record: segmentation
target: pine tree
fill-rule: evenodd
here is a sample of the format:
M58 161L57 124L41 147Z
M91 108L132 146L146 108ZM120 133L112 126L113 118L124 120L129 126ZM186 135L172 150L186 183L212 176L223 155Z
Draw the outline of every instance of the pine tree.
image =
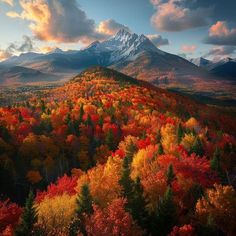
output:
M130 176L131 171L130 168L130 161L128 157L127 156L123 159L123 163L121 177L119 181L119 183L122 187L122 195L126 198L127 198L128 203L127 205L130 210L130 204L133 192L133 181Z
M168 167L167 174L166 173L167 179L167 184L170 186L175 177L175 175L173 170L173 166L171 163Z
M77 203L77 208L76 210L77 216L81 216L83 213L90 214L93 212L92 201L92 197L90 193L89 186L86 184L84 184L81 189L81 192L79 196L76 201Z
M69 228L69 235L72 236L76 236L78 233L79 230L83 235L87 235L84 225L84 214L89 215L93 213L93 205L92 207L93 200L91 195L90 192L88 184L84 184L81 188L81 191L77 199L76 200L77 205L76 214L76 218L74 219L73 220Z
M115 149L115 145L113 132L112 129L109 129L108 133L107 134L105 139L105 143L108 145L109 149L113 151Z
M178 143L180 143L183 137L184 133L183 126L182 128L181 122L178 126L177 133Z
M17 230L16 231L16 235L19 236L28 236L34 235L33 231L34 225L37 221L37 211L34 205L34 195L32 191L31 190L26 201L20 224Z
M164 196L164 198L159 201L155 215L152 218L151 216L152 224L151 231L154 236L158 229L158 235L163 236L165 236L170 232L174 225L176 225L176 213L175 206L173 202L173 195L172 191L170 187L168 187Z
M123 164L121 176L119 183L122 187L122 193L123 197L127 199L127 202L125 206L126 210L131 213L132 216L134 220L136 220L143 229L148 228L147 226L148 222L148 214L145 208L146 204L145 200L143 196L143 188L141 184L139 176L134 182L131 178L130 175L131 172L130 167L130 161L128 157L126 156L123 161Z
M161 139L161 134L160 129L159 129L156 136L156 143L160 143Z
M217 147L214 153L212 160L211 159L210 163L212 170L216 171L219 177L220 177L223 184L227 182L226 179L227 179L222 169L221 164L221 157L219 148Z
M204 152L203 146L201 141L199 137L197 137L194 142L190 152L193 153L197 154L195 155L203 156Z
M135 152L137 151L137 147L136 146L133 142L132 139L129 144L127 146L125 151L126 155L126 156L129 160L131 162Z
M149 219L148 213L146 209L146 204L144 196L144 191L139 177L137 177L134 183L134 187L132 199L132 207L131 212L133 217L143 229L148 229L148 217Z
M160 155L164 154L164 152L163 147L161 143L159 143L158 148L158 155Z
M80 124L83 120L83 116L84 114L83 103L80 108L79 120Z

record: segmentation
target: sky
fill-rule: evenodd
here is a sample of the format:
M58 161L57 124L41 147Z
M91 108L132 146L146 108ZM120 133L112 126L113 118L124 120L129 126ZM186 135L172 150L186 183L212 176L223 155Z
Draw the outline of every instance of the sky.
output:
M203 57L216 60L226 57L236 57L236 0L6 0L5 0L0 0L0 60L6 59L14 55L32 51L45 53L58 47L64 50L76 49L80 49L97 40L102 41L112 37L116 32L122 28L134 33L141 34L145 34L158 47L162 50L188 58Z

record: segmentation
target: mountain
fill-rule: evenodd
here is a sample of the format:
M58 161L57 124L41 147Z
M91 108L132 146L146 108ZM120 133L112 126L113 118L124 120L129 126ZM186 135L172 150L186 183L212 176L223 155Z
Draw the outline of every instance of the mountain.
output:
M0 69L1 72L0 85L15 85L24 83L41 82L50 82L58 80L58 78L57 76L44 73L40 72L40 71L29 68L24 67L20 66L15 66L8 68Z
M211 63L211 61L206 59L202 57L197 57L199 58L193 58L189 60L191 62L199 67L207 68L207 65L208 67Z
M236 76L236 59L233 59L228 57L221 60L215 62L211 64L208 68L209 71L213 74L219 77L222 77L234 80L235 82Z
M211 74L218 77L222 79L234 80L235 82L236 74L236 59L229 58L229 57L216 61L211 61L201 57L198 58L190 59L190 62L209 71L210 73Z
M220 97L222 100L222 94L224 94L223 99L236 96L236 92L232 86L232 81L222 79L222 81L212 73L201 67L197 66L185 59L176 55L165 52L159 49L144 35L138 35L121 29L117 34L107 40L102 42L96 41L84 49L79 50L63 51L59 49L47 54L33 53L25 53L17 57L13 57L1 63L0 68L4 66L9 68L17 66L29 68L51 76L56 76L62 80L66 80L85 69L95 65L112 68L140 80L148 81L157 86L174 90L183 93L202 95L209 97ZM38 78L31 78L33 82ZM200 64L205 60L201 59Z

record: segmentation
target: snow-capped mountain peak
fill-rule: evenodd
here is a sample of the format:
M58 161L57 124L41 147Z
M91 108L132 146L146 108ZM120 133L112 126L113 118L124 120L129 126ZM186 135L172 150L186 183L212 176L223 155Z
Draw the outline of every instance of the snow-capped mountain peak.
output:
M109 39L99 44L96 48L97 51L99 49L100 52L109 51L111 51L110 59L110 63L112 63L120 61L120 60L125 61L131 61L135 59L139 55L144 52L157 52L164 55L165 53L160 50L144 35L138 35L134 33L133 34L128 31L124 29L121 29L121 30L117 32L118 33Z

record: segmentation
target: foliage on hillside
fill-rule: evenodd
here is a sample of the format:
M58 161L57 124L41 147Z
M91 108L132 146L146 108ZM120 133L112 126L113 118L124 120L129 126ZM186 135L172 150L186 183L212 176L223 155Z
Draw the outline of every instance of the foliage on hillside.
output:
M37 193L34 203L34 207L37 221L33 226L32 235L113 235L215 235L219 233L231 235L235 234L235 228L224 224L224 220L233 224L236 213L235 207L236 195L232 186L235 186L235 149L236 141L234 136L236 128L234 120L204 105L154 87L145 82L137 81L114 71L102 68L95 68L86 71L62 87L45 92L44 98L33 98L20 105L0 108L0 157L1 195L22 204L31 188ZM3 235L8 235L20 226L22 209L17 205L3 200L0 205L0 229ZM84 185L88 187L86 191L82 191ZM221 210L220 205L226 206Z

